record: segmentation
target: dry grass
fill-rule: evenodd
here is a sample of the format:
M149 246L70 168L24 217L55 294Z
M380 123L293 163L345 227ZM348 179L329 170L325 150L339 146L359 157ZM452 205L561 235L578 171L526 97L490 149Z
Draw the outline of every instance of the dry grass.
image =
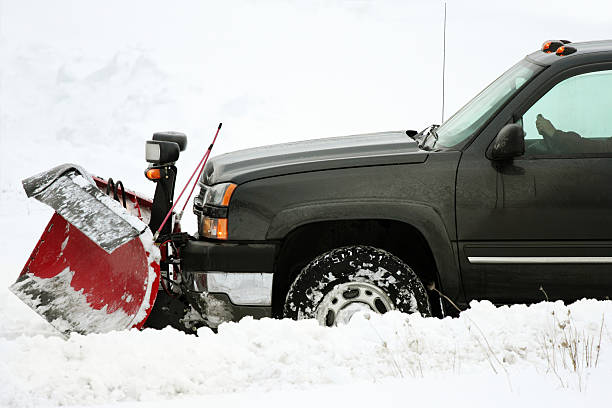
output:
M569 379L564 380L560 373L562 371L570 371L576 375L578 382L578 387L580 391L584 390L586 385L585 381L586 373L589 369L597 367L601 350L601 346L605 321L603 313L598 334L589 333L578 329L571 315L571 311L567 309L567 315L561 319L552 311L553 325L552 329L543 336L542 343L549 369L558 378L563 388L569 388ZM490 365L494 372L498 373L496 367L500 367L506 375L510 389L512 389L509 373L505 366L497 357L490 345L483 331L469 316L465 316L477 330L480 336L476 336L477 341L486 354ZM461 312L460 308L449 298L432 285L427 289L435 291L443 298L447 300L454 308ZM546 292L541 286L539 289L543 294L547 301L550 301Z
M477 323L467 315L464 317L471 323L468 327L468 331L472 332L472 325L477 329L478 333L475 337L480 347L482 348L486 355L489 363L494 373L498 374L497 366L503 370L507 379L509 388L512 392L512 383L510 379L510 375L505 365L499 359L493 350L488 340L483 331ZM462 311L451 299L436 288L435 285L432 284L427 288L436 292L443 298L449 302L460 314Z
M569 310L565 316L559 317L554 311L551 313L553 322L552 328L542 337L542 345L548 365L548 369L555 374L563 388L569 388L568 379L564 380L560 374L561 370L573 372L577 377L579 390L583 390L585 386L585 374L588 369L597 367L600 354L604 323L604 315L602 315L599 334L590 334L577 328Z
M602 313L599 331L595 333L579 329L576 325L568 308L566 315L560 316L555 311L551 311L552 323L550 328L545 330L541 340L541 345L547 364L547 371L554 374L563 388L569 388L572 376L568 376L568 372L576 375L578 390L583 392L586 388L586 377L589 369L598 367L605 322L605 317ZM411 336L409 349L416 350L416 360L413 354L410 361L404 361L396 351L390 349L388 344L377 331L374 327L372 327L381 341L383 349L389 354L393 367L399 376L404 377L406 373L412 377L424 377L422 363L418 357L420 347L419 340ZM467 327L484 353L493 372L498 375L501 371L505 374L510 390L513 390L510 374L505 364L505 360L501 362L483 331L477 323L467 315L463 315L469 323ZM432 285L428 289L436 292L460 312L463 312L452 300ZM457 349L452 360L453 372L456 372L458 362ZM548 296L542 287L540 289L548 301ZM397 330L395 336L399 336Z

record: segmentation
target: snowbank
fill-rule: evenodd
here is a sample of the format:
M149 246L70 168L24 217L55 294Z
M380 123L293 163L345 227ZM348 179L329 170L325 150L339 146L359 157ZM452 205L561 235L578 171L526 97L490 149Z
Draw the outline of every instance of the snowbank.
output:
M544 392L560 390L603 392L612 369L612 336L605 323L612 320L612 303L585 300L567 307L560 302L497 308L488 302L476 302L458 318L435 319L392 312L385 315L364 314L347 326L333 329L321 327L314 321L260 320L245 319L239 323L223 324L216 335L208 329L200 329L197 337L170 329L121 332L87 336L73 335L66 339L55 336L22 336L12 339L0 338L0 348L4 357L0 365L0 405L20 407L44 404L57 405L82 405L128 401L144 401L235 392L260 392L302 389L318 385L338 385L351 387L362 382L387 382L392 379L414 380L411 386L424 382L430 385L451 379L487 378L507 392L519 395L535 385ZM575 371L569 352L575 341L577 348Z

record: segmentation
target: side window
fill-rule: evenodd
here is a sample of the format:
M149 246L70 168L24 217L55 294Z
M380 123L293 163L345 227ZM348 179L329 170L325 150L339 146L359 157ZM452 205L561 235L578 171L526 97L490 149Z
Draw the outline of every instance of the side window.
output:
M526 155L554 155L590 153L612 153L612 71L608 70L588 73L575 76L558 83L530 108L521 119L525 133Z

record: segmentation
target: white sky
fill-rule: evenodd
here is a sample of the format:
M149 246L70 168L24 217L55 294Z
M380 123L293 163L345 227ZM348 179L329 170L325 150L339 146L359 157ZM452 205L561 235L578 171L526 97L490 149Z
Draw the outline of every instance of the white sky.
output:
M145 51L169 75L181 75L206 93L202 99L215 108L198 116L203 125L223 120L241 130L258 129L279 140L410 127L421 128L432 122L439 122L443 1L289 1L175 2L165 1L3 1L0 5L3 50L47 44L68 53L109 60L119 51L133 47ZM612 3L604 2L530 1L495 2L489 1L448 1L447 108L452 112L519 58L537 48L547 38L565 38L576 40L612 38ZM168 125L179 128L183 125L167 119Z
M64 1L0 0L0 138L2 159L0 185L13 184L19 179L63 161L74 161L100 175L120 177L139 189L150 187L142 177L144 140L155 131L169 129L185 131L190 138L190 147L179 163L185 175L207 146L218 121L225 124L215 153L264 144L354 133L412 128L418 130L440 121L443 1L122 1ZM540 47L544 40L559 38L579 41L612 38L612 2L527 1L496 2L448 0L446 118L519 59ZM29 162L15 170L10 163Z

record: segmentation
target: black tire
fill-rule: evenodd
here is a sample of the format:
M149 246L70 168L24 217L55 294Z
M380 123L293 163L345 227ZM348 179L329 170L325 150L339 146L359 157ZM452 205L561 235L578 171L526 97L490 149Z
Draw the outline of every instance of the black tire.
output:
M425 317L431 315L427 294L423 285L412 269L397 257L383 250L367 246L349 246L332 250L317 257L302 269L288 291L284 307L284 316L295 319L316 318L324 325L331 326L338 324L340 317L346 317L346 306L351 304L363 308L362 298L366 301L365 305L376 312L381 313L394 309L408 313L418 312Z

